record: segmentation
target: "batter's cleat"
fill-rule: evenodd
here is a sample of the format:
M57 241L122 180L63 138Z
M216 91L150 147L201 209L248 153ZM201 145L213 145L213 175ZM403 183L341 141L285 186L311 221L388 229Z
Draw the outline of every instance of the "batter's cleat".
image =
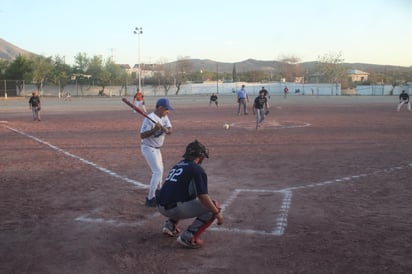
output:
M202 245L197 242L195 242L191 240L187 240L185 239L181 236L180 235L177 239L177 242L186 247L193 249L197 249L201 247L201 246Z
M155 198L150 199L150 201L147 197L146 199L145 206L150 207L157 207L157 203Z

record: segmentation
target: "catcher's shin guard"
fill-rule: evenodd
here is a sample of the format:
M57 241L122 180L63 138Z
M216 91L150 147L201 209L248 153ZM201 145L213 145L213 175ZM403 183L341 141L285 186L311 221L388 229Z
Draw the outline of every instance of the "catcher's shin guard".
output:
M196 242L200 245L204 244L203 243L203 241L199 238L202 233L213 223L216 218L214 214L213 214L211 218L205 221L199 218L196 219L196 221L198 221L203 222L203 226L202 224L194 235L192 239L192 241ZM213 201L214 205L217 207L219 212L221 211L221 209L218 202L214 200Z

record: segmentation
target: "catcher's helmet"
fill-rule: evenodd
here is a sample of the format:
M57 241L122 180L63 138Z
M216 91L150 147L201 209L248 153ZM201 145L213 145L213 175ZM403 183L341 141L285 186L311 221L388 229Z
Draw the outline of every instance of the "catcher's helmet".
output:
M185 153L182 157L188 160L193 160L202 155L207 158L209 158L208 153L208 151L204 145L202 144L197 140L195 140L187 145Z

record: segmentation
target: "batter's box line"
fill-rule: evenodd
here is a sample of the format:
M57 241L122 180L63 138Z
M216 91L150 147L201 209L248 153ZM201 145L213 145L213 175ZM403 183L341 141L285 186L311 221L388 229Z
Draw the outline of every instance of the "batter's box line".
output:
M233 202L238 196L242 192L268 193L278 193L283 194L282 204L281 204L278 215L275 220L275 225L273 230L269 232L268 231L249 229L230 228L224 227L212 227L208 230L217 231L230 232L234 233L255 234L262 235L279 236L283 235L287 226L288 214L292 199L292 191L286 190L274 190L252 189L235 189L224 204L221 205L221 212L223 213Z
M131 227L142 226L149 222L152 218L158 217L162 215L158 212L156 212L146 217L148 218L140 221L132 222L122 222L117 220L91 217L88 215L83 215L76 218L75 217L75 221L87 223L104 224L116 226L127 226Z

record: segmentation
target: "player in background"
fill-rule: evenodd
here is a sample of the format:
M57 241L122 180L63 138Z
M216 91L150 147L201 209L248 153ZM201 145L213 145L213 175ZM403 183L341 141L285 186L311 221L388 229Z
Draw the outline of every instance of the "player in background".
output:
M264 92L264 95L267 99L267 103L269 109L269 99L271 98L268 92L263 85L262 88L259 92L263 92L262 91Z
M34 90L32 93L32 95L29 100L29 108L32 112L33 120L36 121L41 121L40 116L41 103L40 98L36 93Z
M67 92L65 99L65 101L71 101L71 93L69 92Z
M245 88L245 85L242 85L241 89L237 92L237 96L238 108L237 114L240 115L241 106L243 106L244 115L248 115L246 103L250 101L249 100L247 92Z
M172 125L168 117L169 110L173 110L168 99L166 98L160 98L157 102L155 111L147 115L158 123L155 124L147 118L144 119L140 130L141 144L141 151L152 172L148 195L146 198L145 205L149 207L157 207L155 196L156 191L160 188L163 177L164 166L160 148L164 145L165 136L172 133Z
M212 105L213 102L216 106L217 108L218 106L218 97L214 92L210 97L209 107L210 106Z
M146 107L145 106L144 95L140 89L138 87L137 90L133 98L133 102L137 107L141 108L144 112L145 113L147 113Z
M399 96L399 103L397 107L397 112L399 112L404 104L407 105L409 111L411 111L411 106L409 100L409 94L404 90L402 90L401 94Z
M189 248L199 248L204 243L199 237L213 222L216 218L218 226L223 224L223 218L218 203L211 198L208 193L208 184L207 175L201 165L205 158L209 158L208 151L204 145L196 140L187 145L184 155L182 160L175 165L170 171L163 185L158 194L157 199L159 205L158 209L161 214L168 218L165 223L163 229L163 233L172 237L178 236L181 230L176 226L180 220L185 219L196 218L185 231L183 231L177 239L179 243Z
M269 112L268 111L267 97L265 95L264 91L262 90L259 91L259 96L256 97L253 104L253 114L257 115L256 116L256 130L258 129L265 118L265 113Z
M289 91L287 86L285 84L284 91L284 99L288 98L287 97L288 91Z

